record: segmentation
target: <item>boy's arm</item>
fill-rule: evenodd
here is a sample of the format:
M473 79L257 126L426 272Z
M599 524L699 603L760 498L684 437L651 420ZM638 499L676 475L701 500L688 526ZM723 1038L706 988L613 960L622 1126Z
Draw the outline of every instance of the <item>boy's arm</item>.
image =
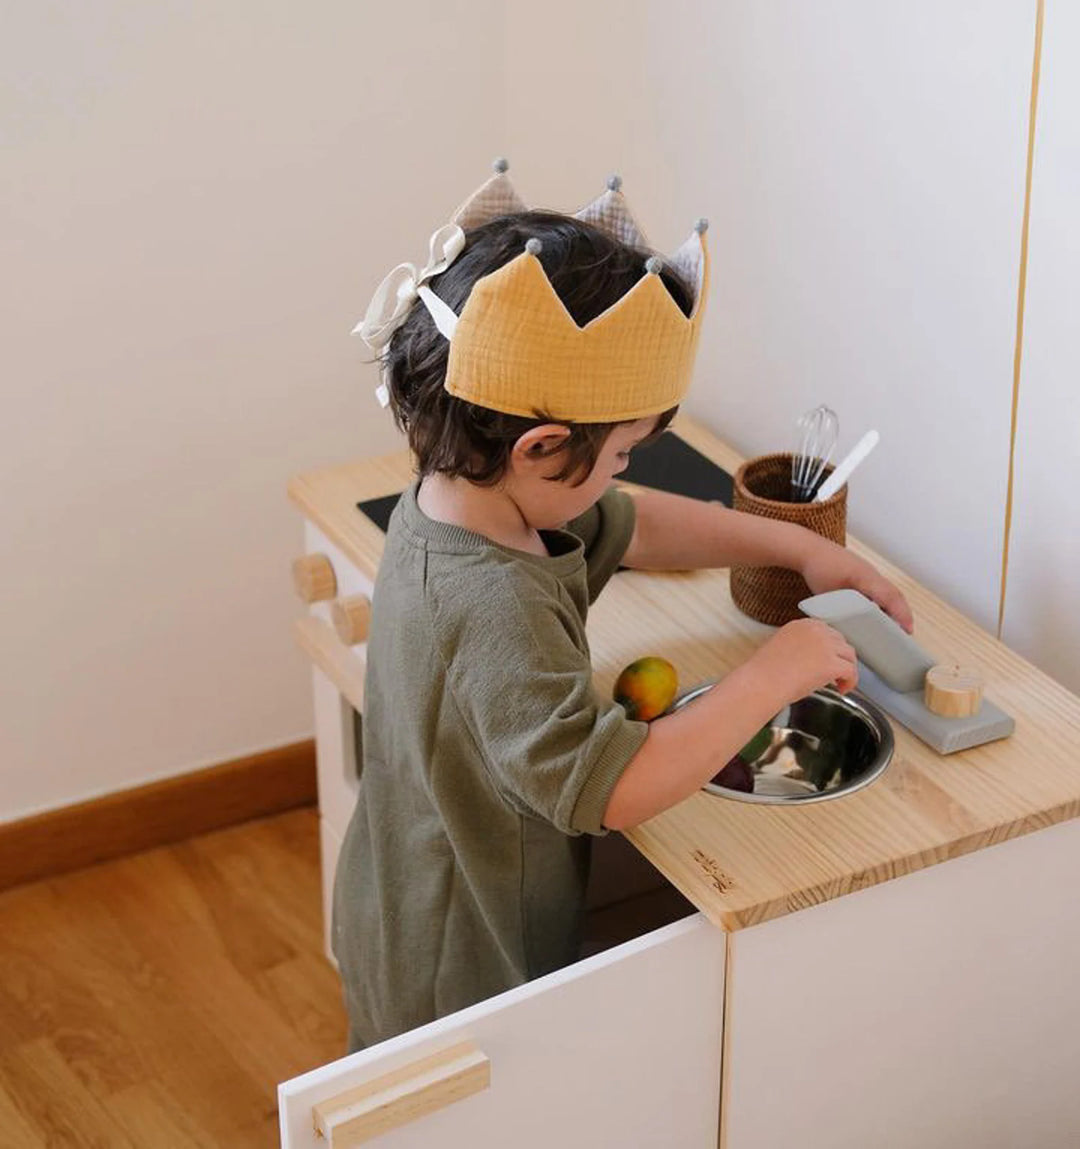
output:
M909 632L913 630L913 615L901 591L870 564L850 551L800 526L733 510L719 504L653 490L631 491L636 511L634 532L622 562L628 567L646 570L682 570L724 567L734 565L782 567L800 572L814 595L846 587L856 589L875 602Z
M650 723L648 735L613 787L602 819L606 829L623 830L634 826L688 798L718 773L784 705L774 683L767 682L750 659L728 674L725 678L690 705Z
M603 814L603 825L610 829L625 829L646 820L691 795L717 773L781 708L829 682L845 693L857 683L856 654L842 635L820 620L801 619L779 629L756 653L692 703L649 724L647 735L612 787Z

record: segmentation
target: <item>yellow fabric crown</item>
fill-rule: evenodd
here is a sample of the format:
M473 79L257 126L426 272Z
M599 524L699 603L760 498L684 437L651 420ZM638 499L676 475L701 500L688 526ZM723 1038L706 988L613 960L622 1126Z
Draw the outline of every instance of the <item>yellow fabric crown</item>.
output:
M659 277L664 263L656 256L647 259L646 273L618 302L580 328L555 292L539 260L540 240L529 240L523 253L475 283L459 317L425 283L450 265L465 245L464 231L505 214L528 210L507 177L505 161L497 161L495 172L455 213L451 223L433 235L429 265L419 274L411 264L399 265L383 282L357 331L374 347L383 348L419 297L451 344L445 386L451 395L483 407L528 418L541 414L565 422L617 422L657 414L681 402L689 387L708 288L708 256L704 241L707 222L699 219L689 239L666 261L690 288L693 302L690 317L685 316ZM593 224L620 242L642 248L649 246L622 197L620 177L612 177L604 194L575 213L575 218Z

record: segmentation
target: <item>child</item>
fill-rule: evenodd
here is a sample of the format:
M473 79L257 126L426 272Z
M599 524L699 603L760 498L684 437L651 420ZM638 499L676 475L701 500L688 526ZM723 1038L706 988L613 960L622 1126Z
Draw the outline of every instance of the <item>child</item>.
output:
M586 609L619 565L652 569L762 564L799 568L815 593L847 585L863 590L910 630L911 615L899 591L852 553L802 528L651 490L632 498L610 487L634 448L663 431L688 383L707 282L702 225L671 261L678 273L649 257L616 185L577 217L525 211L501 169L432 240L432 260L421 274L407 264L392 272L374 299L361 332L383 355L388 401L418 460L419 479L404 493L392 517L374 593L366 678L361 787L335 876L333 940L345 987L352 1051L425 1023L578 959L591 836L635 825L694 793L783 706L826 684L855 685L855 652L826 624L806 619L785 626L694 706L646 725L594 693L585 630Z

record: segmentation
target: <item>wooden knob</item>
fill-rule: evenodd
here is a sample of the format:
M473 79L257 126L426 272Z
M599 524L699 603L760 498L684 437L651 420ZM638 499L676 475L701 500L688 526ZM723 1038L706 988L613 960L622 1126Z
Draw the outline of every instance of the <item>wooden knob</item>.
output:
M924 689L924 701L930 711L942 717L955 718L977 715L981 707L983 683L982 677L977 671L954 664L936 666L927 671Z
M337 591L336 577L331 561L325 554L317 553L303 556L295 560L292 567L294 585L298 595L305 603L312 603L333 598Z
M332 625L342 642L350 646L366 640L369 627L371 608L369 599L361 593L336 600L330 608Z

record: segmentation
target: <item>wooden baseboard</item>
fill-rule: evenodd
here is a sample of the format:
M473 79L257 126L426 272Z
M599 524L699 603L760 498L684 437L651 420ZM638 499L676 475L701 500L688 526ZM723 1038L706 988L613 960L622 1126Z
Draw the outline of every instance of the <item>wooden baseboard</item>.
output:
M314 740L297 743L0 825L0 890L169 843L215 829L317 802L317 794Z

